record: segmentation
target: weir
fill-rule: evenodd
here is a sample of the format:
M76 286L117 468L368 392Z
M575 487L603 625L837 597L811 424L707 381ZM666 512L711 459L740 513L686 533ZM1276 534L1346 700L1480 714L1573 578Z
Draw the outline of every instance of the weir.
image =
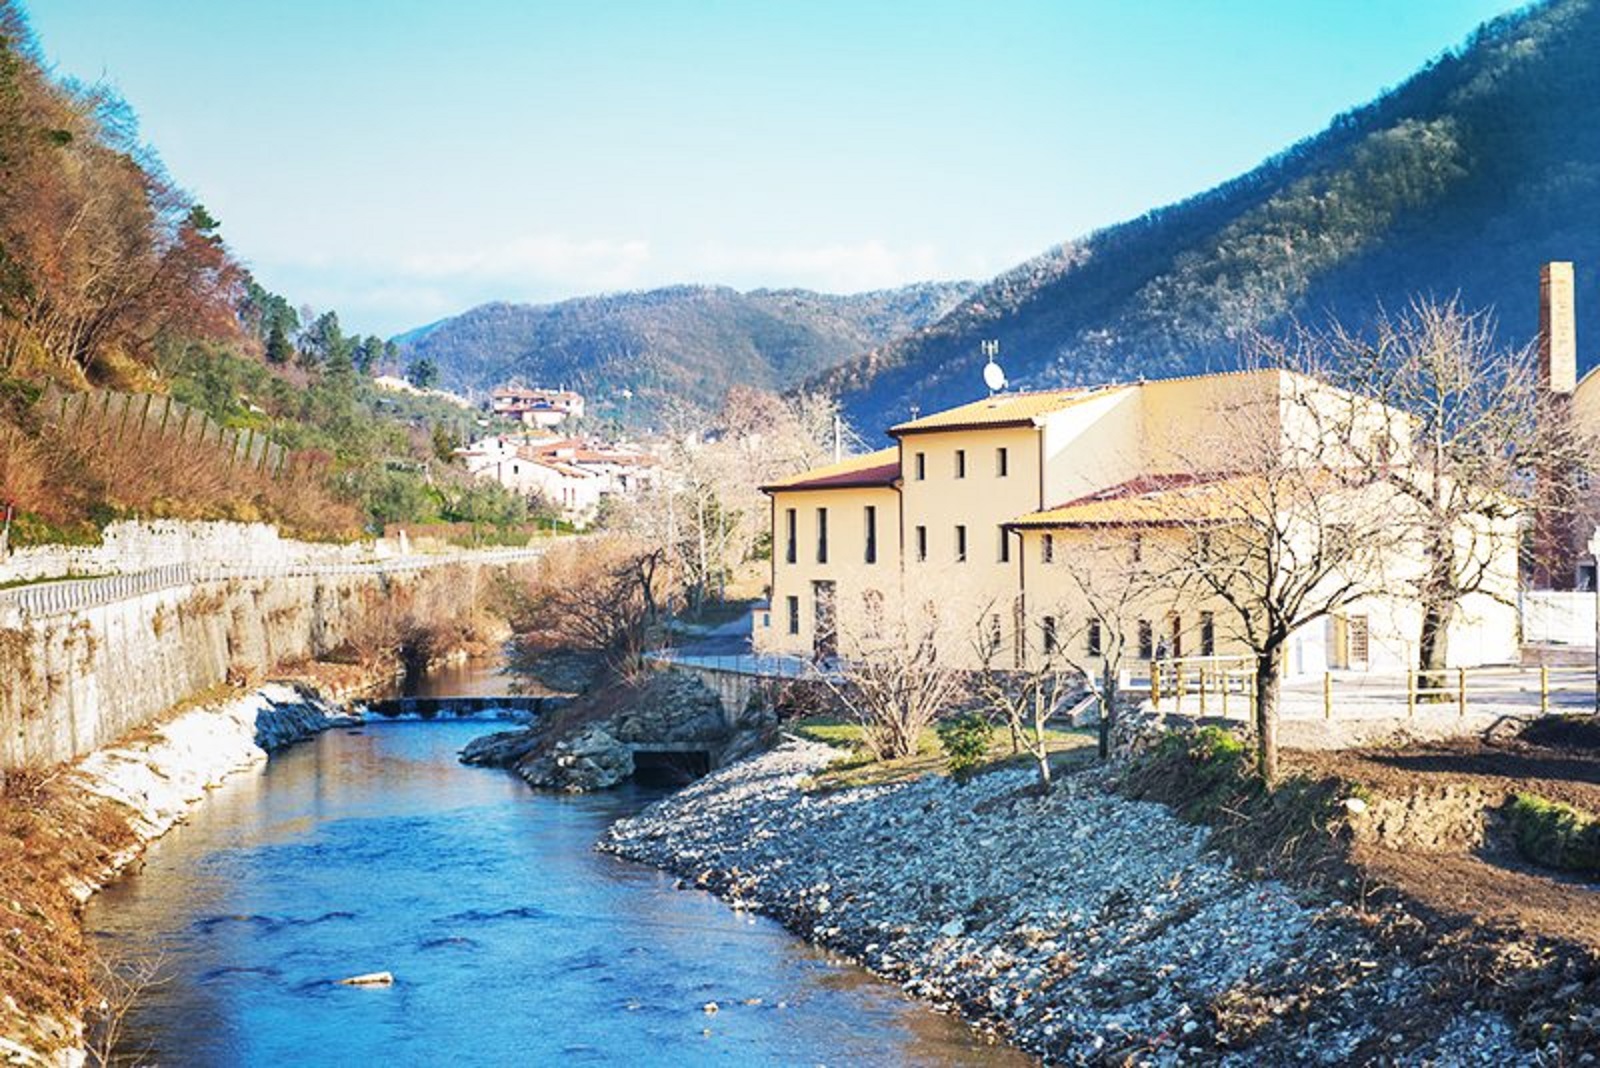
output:
M368 702L366 708L369 714L383 718L458 719L483 718L531 719L562 707L570 698L551 695L519 696L502 696L399 697Z

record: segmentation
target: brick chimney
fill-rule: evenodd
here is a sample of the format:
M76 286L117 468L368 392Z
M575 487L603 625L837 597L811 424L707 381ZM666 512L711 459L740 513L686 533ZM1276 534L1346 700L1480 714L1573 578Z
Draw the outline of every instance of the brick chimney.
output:
M1553 261L1542 265L1540 277L1539 366L1541 384L1552 394L1571 395L1576 387L1576 335L1574 301L1574 269L1571 261Z

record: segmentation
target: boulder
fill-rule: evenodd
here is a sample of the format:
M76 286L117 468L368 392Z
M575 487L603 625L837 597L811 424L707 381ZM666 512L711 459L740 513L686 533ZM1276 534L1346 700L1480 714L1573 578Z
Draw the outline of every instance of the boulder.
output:
M463 764L493 767L511 767L529 755L539 742L540 736L538 730L525 728L498 732L474 739L462 749L459 758Z
M634 769L632 750L598 724L592 724L570 738L557 743L546 753L525 760L517 766L517 773L531 785L541 788L578 793L610 788L632 776Z

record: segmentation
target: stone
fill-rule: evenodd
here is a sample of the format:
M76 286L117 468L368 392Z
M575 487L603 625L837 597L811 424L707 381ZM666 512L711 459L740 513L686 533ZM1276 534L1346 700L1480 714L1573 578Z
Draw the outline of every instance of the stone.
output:
M393 984L395 980L391 972L385 971L378 971L349 977L338 981L338 985L357 986L388 986Z

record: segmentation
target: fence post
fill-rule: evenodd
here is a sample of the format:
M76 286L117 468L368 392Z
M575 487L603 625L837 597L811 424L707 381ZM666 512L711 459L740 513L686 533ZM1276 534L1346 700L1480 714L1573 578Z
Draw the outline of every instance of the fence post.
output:
M1184 686L1183 669L1180 662L1174 661L1174 677L1173 681L1174 703L1174 713L1182 715L1182 698L1184 694Z
M1150 663L1150 674L1152 706L1155 711L1160 711L1161 697L1160 668L1157 661L1153 660Z
M1540 715L1547 715L1549 711L1549 677L1547 664L1540 664Z
M1205 718L1207 710L1207 673L1203 664L1199 669L1199 688L1200 718Z
M1417 671L1407 668L1407 708L1406 713L1408 718L1414 715L1417 698Z
M1324 716L1325 720L1331 720L1332 696L1332 682L1331 671L1325 670L1323 682L1323 694Z
M1466 708L1466 668L1458 668L1458 715L1464 717Z

